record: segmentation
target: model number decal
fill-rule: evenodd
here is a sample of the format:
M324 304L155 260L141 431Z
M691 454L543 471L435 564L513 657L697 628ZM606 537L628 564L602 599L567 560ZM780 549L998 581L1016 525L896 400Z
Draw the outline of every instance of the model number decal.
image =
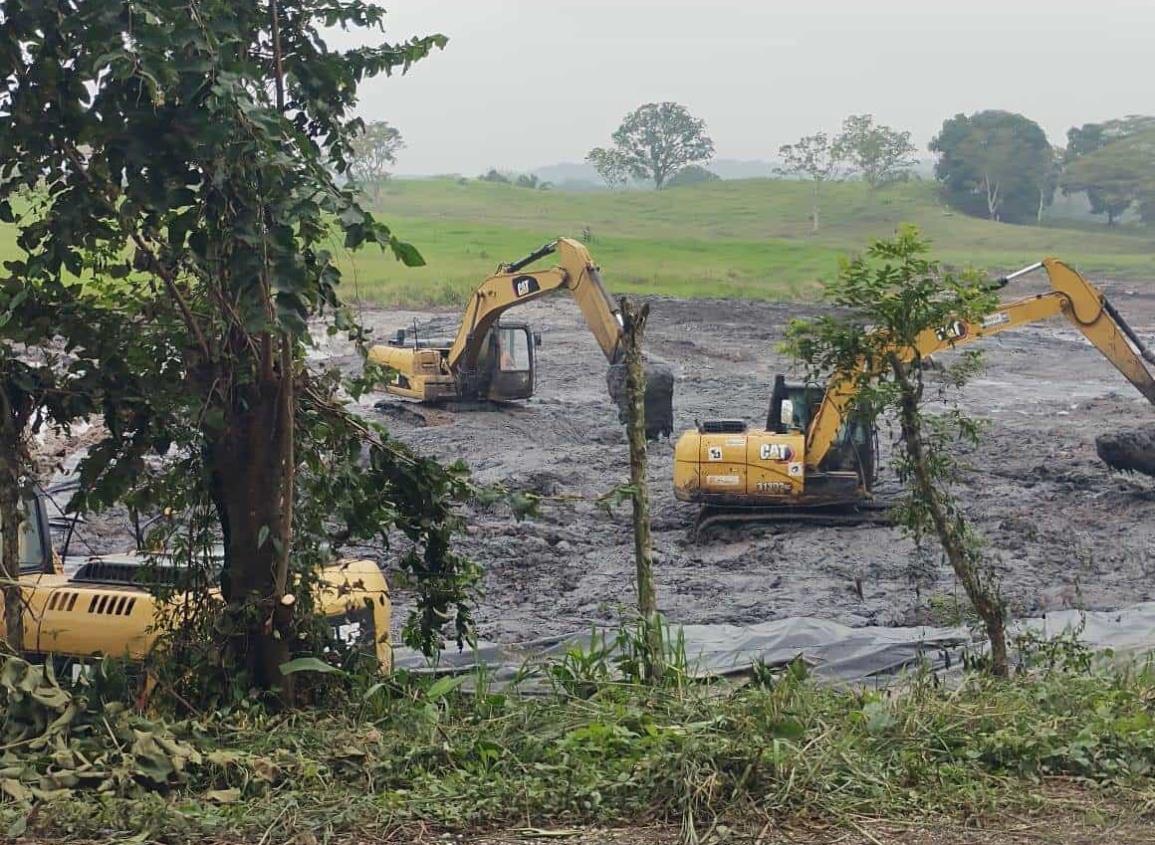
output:
M754 486L757 492L777 494L788 494L791 490L791 485L784 482L759 482Z
M737 475L706 475L706 482L708 485L725 486L736 486L740 484L740 477Z
M1010 322L1010 317L1008 313L1004 312L997 312L986 317L981 324L983 328L988 328Z

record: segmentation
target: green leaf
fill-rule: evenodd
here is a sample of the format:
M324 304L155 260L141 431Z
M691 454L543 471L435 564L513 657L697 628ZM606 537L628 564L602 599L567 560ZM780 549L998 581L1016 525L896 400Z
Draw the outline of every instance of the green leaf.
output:
M391 245L392 249L395 255L405 266L412 267L418 267L425 266L426 262L418 250L412 244L392 238Z
M442 698L461 687L467 679L463 674L459 676L445 676L440 678L430 686L426 692L425 696L428 701L436 701Z
M316 657L300 657L281 664L279 668L282 675L289 675L301 672L312 672L320 674L345 674L342 670Z

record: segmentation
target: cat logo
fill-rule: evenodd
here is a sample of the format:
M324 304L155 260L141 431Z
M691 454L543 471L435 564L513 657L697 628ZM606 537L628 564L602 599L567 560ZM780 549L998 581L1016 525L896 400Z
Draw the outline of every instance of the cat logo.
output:
M521 275L516 277L512 280L514 295L519 298L527 296L540 290L540 285L537 279L529 275Z
M711 461L722 461L723 457L723 450L719 447L708 447L708 459Z
M793 451L789 445L777 443L765 443L760 445L760 459L764 461L789 461L793 456Z
M943 342L957 340L966 337L967 333L967 324L961 321L953 321L945 326L936 330L936 335L939 341Z

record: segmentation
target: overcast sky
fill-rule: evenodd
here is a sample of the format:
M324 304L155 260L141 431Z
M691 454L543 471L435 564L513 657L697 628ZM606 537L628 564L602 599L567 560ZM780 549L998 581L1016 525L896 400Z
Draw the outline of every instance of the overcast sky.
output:
M948 115L988 108L1017 110L1040 122L1054 143L1062 143L1069 125L1135 113L1154 113L1155 0L693 0L388 0L387 38L437 32L450 36L447 49L416 65L407 76L375 80L365 86L361 112L366 119L387 119L401 130L408 146L397 163L399 174L478 173L489 167L523 170L563 161L580 161L590 147L605 143L626 112L646 101L676 100L706 121L720 158L771 159L779 146L819 129L834 131L847 113L871 112L883 123L910 130L922 149Z

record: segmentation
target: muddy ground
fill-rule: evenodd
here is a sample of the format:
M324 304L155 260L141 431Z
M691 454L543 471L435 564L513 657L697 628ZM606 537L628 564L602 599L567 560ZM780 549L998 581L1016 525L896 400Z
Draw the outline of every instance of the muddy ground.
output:
M1058 320L983 341L987 368L965 391L964 403L990 424L957 487L958 496L985 539L1015 613L1035 615L1061 607L1114 608L1155 597L1155 482L1111 472L1096 458L1095 435L1155 422L1155 411L1072 326ZM543 333L537 397L507 410L420 414L396 402L384 413L366 403L365 412L387 422L396 436L423 451L469 463L478 479L560 497L543 503L541 518L520 524L503 511L473 512L460 548L486 565L485 592L477 616L486 639L519 640L614 622L633 597L633 564L628 504L609 515L593 501L628 478L626 441L605 391L605 361L572 302L559 297L518 312ZM949 622L960 590L944 561L921 554L892 527L739 526L714 528L696 544L689 535L696 509L674 499L671 486L673 444L662 442L651 451L651 482L660 608L671 620L683 623L749 623L796 615L826 616L853 625ZM763 303L661 300L655 300L646 338L653 354L675 366L675 432L711 416L764 420L772 377L790 364L776 349L790 318L815 309ZM1127 286L1106 284L1117 305L1143 337L1155 339L1155 297ZM453 313L379 311L364 315L383 334L416 322L453 328ZM884 468L882 492L894 482ZM398 594L400 620L407 600Z
M1110 472L1096 456L1095 435L1155 422L1155 411L1069 324L1056 320L982 341L987 368L965 391L964 403L990 425L957 485L958 496L984 538L1014 612L1024 616L1072 606L1107 610L1155 597L1155 480ZM503 508L470 511L459 549L484 564L486 576L478 618L484 639L516 641L616 622L634 599L632 541L628 503L609 514L594 501L629 477L626 439L605 389L605 361L572 301L560 297L519 310L543 335L536 397L505 409L454 413L425 411L396 399L377 411L377 395L363 402L362 412L387 423L394 435L421 451L468 462L478 479L546 495L539 518L519 523ZM672 497L673 443L662 442L651 449L650 467L660 609L678 623L751 623L797 615L827 617L850 625L955 623L960 590L944 561L921 554L892 527L718 526L695 542L690 533L697 509ZM773 375L790 364L776 349L790 318L817 310L780 304L655 299L646 338L652 354L676 370L675 432L716 416L764 422ZM1155 340L1155 295L1108 283L1107 290L1141 336ZM451 333L457 314L368 310L362 317L383 336L415 322ZM73 555L123 548L131 537L104 518L77 532ZM357 359L339 344L324 343L313 355L316 361L352 369ZM403 621L409 597L396 589L395 625ZM369 547L361 550L389 566L392 552ZM879 493L893 491L893 478L884 467ZM882 431L882 449L889 451L889 433Z

